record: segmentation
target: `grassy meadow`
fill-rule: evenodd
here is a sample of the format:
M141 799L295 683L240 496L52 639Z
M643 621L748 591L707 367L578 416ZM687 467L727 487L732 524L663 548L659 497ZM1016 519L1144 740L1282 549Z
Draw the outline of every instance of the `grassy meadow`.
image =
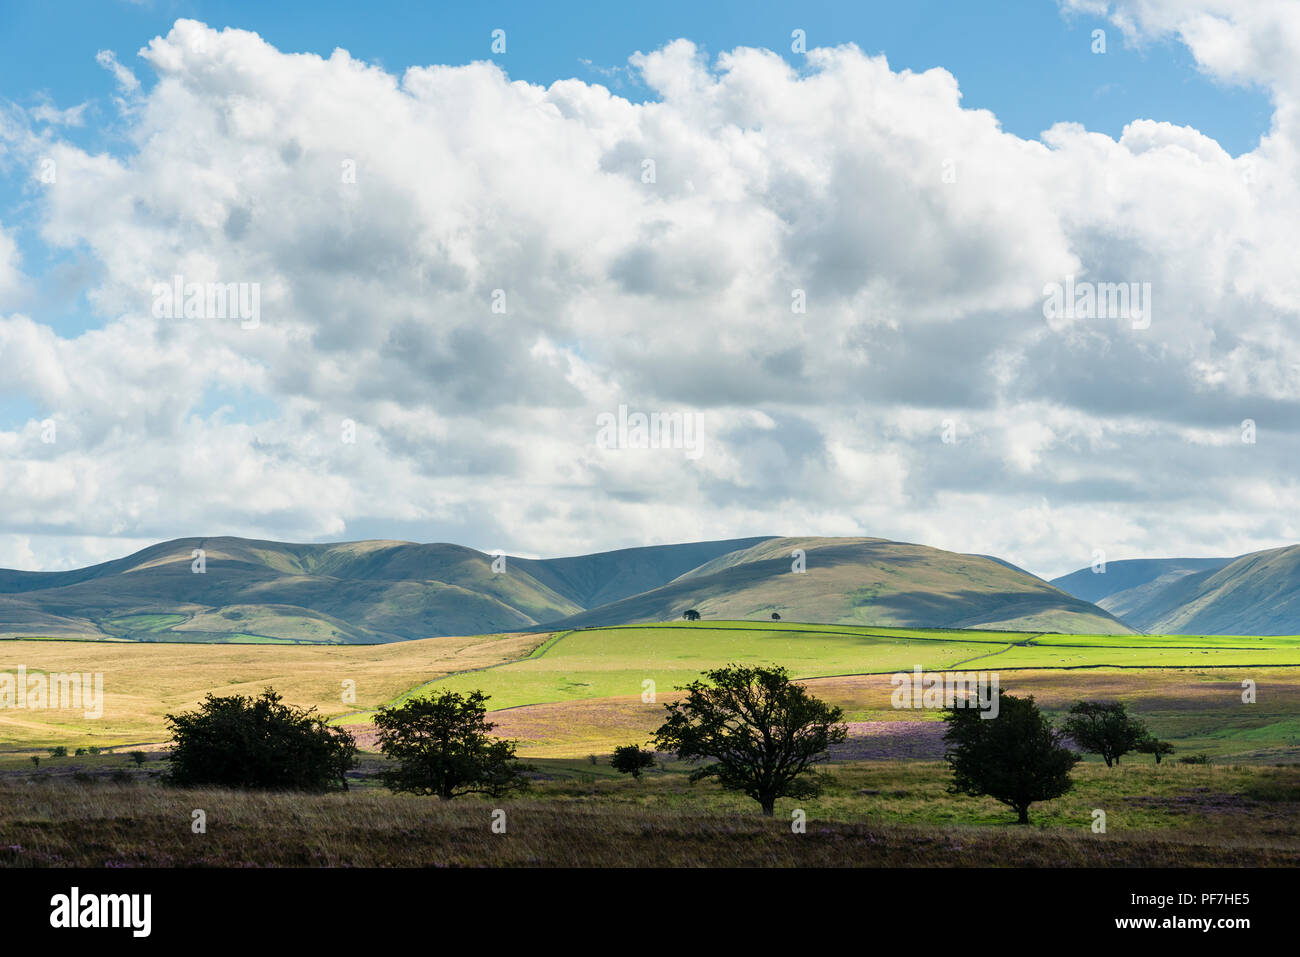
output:
M993 670L1033 668L1170 667L1300 665L1300 637L1200 639L1186 636L1089 636L967 631L914 630L736 622L732 623L681 623L584 629L557 635L543 653L481 674L455 674L437 682L437 687L455 690L482 689L499 709L561 701L641 694L646 679L664 693L727 661L785 665L796 678L892 673L920 666L927 670Z
M1300 769L1137 764L1113 770L1091 764L1079 767L1073 792L1034 808L1030 827L1008 826L1014 815L992 800L949 796L944 766L928 761L854 762L830 765L835 782L815 801L779 800L775 819L761 819L753 802L707 783L691 785L676 762L650 771L640 782L615 774L606 761L540 760L530 791L505 799L469 797L450 802L388 793L362 777L346 794L296 795L166 788L119 757L97 758L91 771L45 761L41 771L0 773L0 866L883 866L1300 866ZM206 812L207 834L194 834L190 828L194 808ZM496 808L506 811L506 834L493 833L489 823ZM794 833L791 813L797 806L807 814L806 833ZM1106 833L1094 833L1091 826L1095 809L1107 812Z
M0 758L55 746L154 746L166 740L164 714L193 707L207 692L255 694L272 685L291 703L312 707L341 723L364 729L374 708L440 689L485 691L505 734L520 737L522 754L570 758L640 739L655 727L675 688L724 663L781 664L843 708L855 722L932 721L938 714L891 708L888 675L916 668L998 672L1008 692L1040 694L1047 709L1063 708L1079 697L1117 696L1150 716L1153 729L1182 747L1262 761L1295 747L1300 731L1300 637L1094 636L801 624L792 622L710 621L430 639L377 645L260 645L0 640L0 671L103 673L105 698L102 718L88 721L79 710L0 709ZM1258 703L1241 704L1241 678L1258 682ZM345 700L344 682L351 682L355 700Z
M6 752L54 747L153 745L166 740L165 714L194 707L207 693L255 695L271 685L288 701L333 716L385 704L429 680L455 672L486 667L526 656L546 639L544 634L525 633L421 640L377 645L156 644L152 643L0 640L0 672L13 672L21 665L30 673L103 673L105 698L102 718L87 721L82 710L0 709L0 762ZM344 681L354 682L355 702L344 701Z
M0 709L0 865L521 865L728 865L1294 866L1300 862L1300 644L1295 637L1090 636L737 621L628 626L434 639L376 645L222 645L42 640L0 641L0 671L103 673L106 703L98 721L69 710ZM783 665L820 697L843 708L851 733L825 766L835 781L820 798L799 803L808 816L807 834L790 832L791 800L779 802L775 821L759 818L754 802L710 784L689 785L688 768L666 757L638 783L608 767L614 746L649 741L677 687L729 661ZM1008 693L1032 696L1055 718L1080 698L1122 700L1177 752L1158 767L1148 755L1130 755L1111 770L1091 756L1075 769L1075 790L1031 810L1031 828L1007 826L1013 815L995 801L949 795L938 711L894 709L890 675L916 668L996 672ZM164 713L191 708L208 692L256 694L267 686L355 731L363 757L347 793L305 796L176 789L163 784ZM520 756L535 767L530 791L504 800L465 798L450 803L389 793L378 785L379 756L369 718L375 707L443 689L488 692L498 735L516 739ZM491 833L488 816L498 805L508 812L508 834ZM190 812L199 807L208 814L208 834L190 833ZM1096 809L1107 812L1107 833L1094 834L1090 826ZM1254 681L1256 702L1242 702L1242 679ZM74 749L93 745L116 753L74 755ZM1209 764L1178 764L1178 758L1202 753ZM137 748L148 753L139 767L126 753ZM355 700L344 700L344 682L355 682Z
M1138 669L1100 667L1083 672L1051 669L998 671L1000 687L1017 696L1033 695L1044 711L1058 719L1081 697L1123 701L1161 738L1178 748L1174 757L1203 753L1214 759L1256 764L1295 761L1300 754L1300 668ZM499 734L518 740L520 754L545 757L578 756L609 751L621 744L646 742L663 719L663 705L675 695L661 692L656 702L644 702L639 695L554 702L502 710L493 715ZM904 756L937 757L942 753L940 714L932 710L897 710L892 707L890 675L855 675L804 680L812 693L844 709L851 733L852 754L875 757ZM1257 702L1249 705L1242 701L1241 679L1248 674L1257 684Z

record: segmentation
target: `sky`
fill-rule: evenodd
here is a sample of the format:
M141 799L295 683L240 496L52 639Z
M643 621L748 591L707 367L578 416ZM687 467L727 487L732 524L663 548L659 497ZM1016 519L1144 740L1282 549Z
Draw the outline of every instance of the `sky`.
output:
M1300 4L1291 0L1020 0L1006 4L658 3L628 11L612 4L87 2L0 2L0 568L61 569L116 557L165 538L230 534L301 542L375 538L452 542L519 555L556 556L638 545L767 534L870 535L1001 557L1049 578L1106 558L1234 555L1298 541L1300 189Z

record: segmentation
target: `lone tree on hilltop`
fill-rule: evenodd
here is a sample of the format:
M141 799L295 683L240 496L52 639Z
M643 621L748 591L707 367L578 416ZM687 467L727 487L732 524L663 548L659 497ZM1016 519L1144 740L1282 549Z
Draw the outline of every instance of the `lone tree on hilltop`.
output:
M696 609L688 609L683 614L683 618L689 621L696 621L700 619L701 615Z
M655 754L634 744L618 747L614 750L611 760L611 766L622 773L631 774L634 779L639 779L643 769L653 766L655 759Z
M673 752L685 760L711 759L715 762L699 768L690 775L691 782L715 777L724 788L743 792L760 803L764 816L773 816L775 800L782 797L810 797L820 793L825 778L812 767L827 757L829 745L843 741L847 733L841 708L828 705L791 680L785 668L747 667L733 664L707 672L708 685L699 679L680 689L687 693L685 699L665 706L669 717L656 733L656 749Z
M165 717L173 732L174 744L170 751L168 782L184 786L209 785L254 789L323 791L338 787L347 789L346 772L356 764L356 744L349 732L328 725L311 710L284 704L280 695L269 687L256 699L240 695L221 697L209 694L196 711ZM143 762L144 752L131 752L137 765Z
M477 690L464 695L449 690L427 698L413 698L396 708L380 708L375 717L380 750L398 766L381 774L385 785L392 791L437 796L445 801L472 792L496 796L527 787L526 772L532 769L515 761L515 742L490 736L496 724L486 719L488 696Z
M1053 799L1069 792L1073 783L1068 774L1080 757L1062 744L1063 737L1039 711L1032 696L1020 699L1000 691L997 718L985 718L981 709L955 706L946 710L943 721L947 722L945 759L955 775L948 792L991 797L1016 810L1019 824L1029 824L1028 810L1032 803Z
M1121 756L1135 749L1149 734L1143 722L1128 713L1123 702L1105 702L1079 701L1071 709L1063 727L1066 734L1083 750L1101 755L1108 767L1118 764Z
M1171 743L1159 740L1149 735L1136 744L1135 750L1140 753L1152 754L1157 765L1161 764L1162 756L1174 753L1175 749Z
M771 613L771 620L776 621L782 620L780 614L776 612Z

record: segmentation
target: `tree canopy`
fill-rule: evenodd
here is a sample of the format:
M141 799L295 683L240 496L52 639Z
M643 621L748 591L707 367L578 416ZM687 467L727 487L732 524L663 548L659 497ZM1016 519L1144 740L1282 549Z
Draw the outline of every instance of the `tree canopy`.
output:
M706 673L707 682L698 679L679 690L686 690L686 699L666 705L668 718L656 733L656 747L688 760L712 760L692 773L691 782L713 777L726 789L740 791L759 802L765 817L774 814L774 800L783 797L809 797L820 793L823 781L813 766L827 757L829 745L843 741L847 733L841 709L825 703L791 680L784 667L748 667L732 664Z
M642 771L646 768L653 766L655 759L654 753L633 744L615 748L611 758L611 766L620 772L630 774L635 778L639 779Z
M1033 803L1058 797L1068 792L1073 782L1068 774L1080 757L1063 745L1063 737L1040 712L1032 696L1020 698L999 691L999 708L996 718L986 718L980 709L958 706L947 709L943 717L948 726L945 736L947 751L944 756L955 776L948 792L979 796L986 795L1015 809L1020 824L1028 824L1028 809Z
M1137 743L1135 750L1140 753L1152 754L1157 765L1161 763L1162 757L1175 752L1175 748L1171 743L1157 739L1149 735Z
M1149 734L1143 722L1128 713L1123 702L1079 701L1071 709L1063 727L1066 734L1083 750L1101 755L1108 767L1118 763L1121 756L1135 749Z
M437 796L445 800L469 793L484 793L496 796L528 786L525 772L531 769L515 760L515 742L490 736L496 724L487 720L486 696L478 690L463 695L449 690L426 698L412 698L395 708L381 708L374 717L381 751L397 765L381 774L385 785L392 791Z

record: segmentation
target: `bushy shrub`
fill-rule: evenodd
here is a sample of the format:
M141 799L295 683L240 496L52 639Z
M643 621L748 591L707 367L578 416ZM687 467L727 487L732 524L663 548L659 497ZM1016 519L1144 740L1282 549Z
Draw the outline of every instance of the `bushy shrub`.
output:
M211 785L250 789L325 791L336 787L347 788L346 773L356 762L356 743L344 729L330 726L309 710L282 703L281 696L269 688L257 699L241 696L219 697L209 694L197 711L165 716L174 736L167 781L180 786Z

